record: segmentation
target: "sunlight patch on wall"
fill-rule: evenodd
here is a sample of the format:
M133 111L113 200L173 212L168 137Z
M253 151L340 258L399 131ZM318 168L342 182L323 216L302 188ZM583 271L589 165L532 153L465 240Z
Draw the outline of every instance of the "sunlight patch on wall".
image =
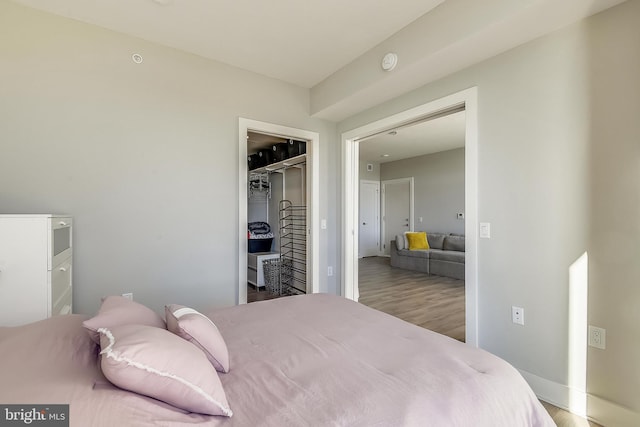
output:
M587 335L588 323L587 314L588 292L588 255L585 251L569 268L569 392L569 408L571 412L586 417L586 386L587 364Z

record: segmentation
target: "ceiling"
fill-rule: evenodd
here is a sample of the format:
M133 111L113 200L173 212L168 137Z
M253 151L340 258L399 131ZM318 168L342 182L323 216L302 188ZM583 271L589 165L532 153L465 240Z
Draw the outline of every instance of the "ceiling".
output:
M360 142L359 151L361 160L376 163L383 163L430 154L464 147L465 143L465 111L456 113L423 122L406 127L395 129L396 134L392 135L387 132L372 137Z
M275 0L261 1L247 0L15 0L16 3L95 25L189 52L304 87L310 88L444 1L440 0L404 0L382 1L360 0L325 0L321 1Z
M11 0L29 7L91 24L191 53L309 89L309 114L314 117L338 122L424 85L620 3L625 0L351 0L267 0ZM384 72L380 66L381 57L390 52L398 53L398 66L391 72Z

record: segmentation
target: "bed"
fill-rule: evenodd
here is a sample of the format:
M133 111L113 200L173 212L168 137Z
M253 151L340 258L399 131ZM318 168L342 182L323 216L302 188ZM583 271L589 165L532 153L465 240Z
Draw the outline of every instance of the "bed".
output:
M188 411L153 398L117 387L105 376L100 360L105 358L105 332L103 327L101 344L96 343L83 325L89 318L79 315L65 315L22 326L0 328L0 404L69 404L70 426L415 426L551 426L555 425L517 370L492 354L408 323L347 299L324 294L289 297L220 309L205 313L218 329L228 349L227 373L213 371L218 377L232 416L202 414ZM169 356L172 361L192 368L192 355ZM165 345L160 353L172 354L174 345ZM212 374L202 368L200 378Z

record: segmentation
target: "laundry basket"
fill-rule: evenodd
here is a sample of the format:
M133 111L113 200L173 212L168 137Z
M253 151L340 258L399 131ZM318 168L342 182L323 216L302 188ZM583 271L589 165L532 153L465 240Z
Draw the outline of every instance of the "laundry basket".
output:
M263 260L263 270L265 287L269 293L277 295L281 295L280 272L281 260L278 258Z
M275 258L271 259L263 260L263 271L265 287L269 293L282 296L292 295L291 289L292 265L291 260L287 259Z

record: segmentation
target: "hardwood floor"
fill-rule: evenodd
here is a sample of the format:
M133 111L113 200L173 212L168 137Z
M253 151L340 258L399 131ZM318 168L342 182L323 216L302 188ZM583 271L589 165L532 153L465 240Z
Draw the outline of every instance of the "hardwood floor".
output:
M390 267L389 258L383 257L368 257L359 259L359 289L360 295L359 302L371 307L400 318L408 322L434 331L461 341L465 341L465 294L464 281L440 276L430 276L424 273Z
M543 405L547 410L558 427L602 427L601 425L591 421L585 419L579 416L566 411L546 402L542 402Z
M247 302L249 303L257 301L260 301L272 299L279 298L279 296L268 292L265 287L261 287L260 290L257 290L256 287L250 284L247 284Z

